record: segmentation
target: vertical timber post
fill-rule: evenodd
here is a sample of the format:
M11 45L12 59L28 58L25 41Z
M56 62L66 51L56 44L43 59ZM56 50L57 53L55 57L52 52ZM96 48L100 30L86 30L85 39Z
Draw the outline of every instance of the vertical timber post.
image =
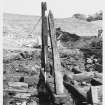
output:
M46 9L47 11L46 2L42 2L41 5L41 17L42 21L41 28L41 37L42 43L41 58L41 68L39 77L39 81L37 87L38 87L39 97L40 101L39 101L41 105L42 105L42 104L47 102L47 98L48 98L46 95L46 68L47 70L46 66L47 68L48 56L48 31L47 27L48 29L47 24L47 16L46 18L45 13Z
M57 43L55 31L54 22L53 13L52 15L51 11L49 11L48 19L49 25L49 30L51 42L52 49L53 61L54 74L55 78L55 87L56 95L60 95L64 94L64 89L63 80L63 76L61 68L60 58L59 57L59 53L57 47Z
M42 70L43 68L45 73L46 71L47 67L46 69L48 62L48 31L47 27L48 29L47 24L47 16L46 18L45 13L46 9L47 11L46 2L42 2L41 5L42 19L42 31L41 35L42 41L42 46L41 59L41 64Z

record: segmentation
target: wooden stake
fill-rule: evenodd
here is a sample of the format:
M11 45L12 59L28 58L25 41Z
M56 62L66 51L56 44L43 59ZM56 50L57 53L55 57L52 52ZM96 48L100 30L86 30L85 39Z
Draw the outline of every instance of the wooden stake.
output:
M63 80L63 76L61 70L62 72L61 67L61 65L58 51L57 47L57 43L55 31L54 22L53 13L52 15L51 11L49 11L48 19L49 25L49 30L51 42L52 49L53 63L53 67L55 75L55 80L56 94L59 95L64 94L64 89Z
M42 2L41 6L42 8L42 12L41 10L42 14L42 46L41 59L42 69L43 67L45 72L46 71L46 67L48 62L48 35L47 22L47 16L46 18L45 13L46 9L47 11L46 2Z

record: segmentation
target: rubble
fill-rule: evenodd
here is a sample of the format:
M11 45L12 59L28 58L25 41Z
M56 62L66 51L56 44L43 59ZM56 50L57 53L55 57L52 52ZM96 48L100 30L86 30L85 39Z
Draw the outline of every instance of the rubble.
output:
M48 22L46 16L42 18L43 22L41 23L43 23L42 28L43 26L42 37L42 46L37 46L38 48L32 44L32 45L29 44L25 46L31 47L35 47L35 49L33 50L12 50L5 50L4 53L5 53L3 59L3 85L4 105L59 105L63 105L61 104L68 105L90 105L97 104L102 105L102 88L103 84L102 79L103 75L101 74L103 73L102 66L102 46L97 46L97 42L101 42L100 39L90 38L92 40L88 40L82 37L82 38L75 34L71 34L67 32L65 32L61 30L60 31L61 36L57 35L57 41L55 31L53 15L52 14L50 10L48 18ZM48 34L47 25L49 25L49 31L51 42L51 46L49 47L47 42ZM42 3L42 7L42 11L43 9L45 10L41 12L45 12L46 8L47 7L43 7L44 6L46 6L46 3ZM95 45L93 49L93 43L95 39ZM84 40L84 45L82 42L83 38ZM70 47L65 45L70 44ZM79 46L80 43L83 46Z

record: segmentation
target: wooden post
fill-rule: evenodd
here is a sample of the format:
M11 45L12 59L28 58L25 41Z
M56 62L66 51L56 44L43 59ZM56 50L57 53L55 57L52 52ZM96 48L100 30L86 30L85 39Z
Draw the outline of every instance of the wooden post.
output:
M41 32L42 45L41 58L41 68L40 72L38 86L37 84L38 88L39 94L41 93L45 93L46 92L45 88L46 76L46 70L47 60L48 62L47 57L48 59L47 55L48 51L47 40L48 35L47 24L47 16L46 18L45 13L46 9L47 11L46 2L42 2L41 5L41 10L42 16L40 17L42 17Z
M58 51L57 46L56 36L55 31L54 22L53 13L52 15L51 11L49 11L48 20L49 26L49 30L51 42L52 50L53 62L53 66L55 77L55 88L56 86L55 90L57 95L59 95L64 94L64 90L63 79L63 75L61 71L63 71L61 69L61 65Z
M48 33L47 20L47 16L46 18L45 13L46 9L47 11L46 2L42 2L41 6L42 8L42 46L41 59L41 65L44 70L45 71L46 71L48 62Z

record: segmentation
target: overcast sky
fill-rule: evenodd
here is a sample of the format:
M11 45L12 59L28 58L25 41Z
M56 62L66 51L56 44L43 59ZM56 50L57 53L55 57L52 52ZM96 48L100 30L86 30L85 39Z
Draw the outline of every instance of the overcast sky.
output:
M54 17L59 18L63 18L70 17L75 13L93 14L94 13L98 11L103 9L103 1L105 0L4 0L4 12L11 13L25 14L32 15L40 15L41 13L41 1L46 1L47 3L47 7L48 11L50 8L54 14Z

